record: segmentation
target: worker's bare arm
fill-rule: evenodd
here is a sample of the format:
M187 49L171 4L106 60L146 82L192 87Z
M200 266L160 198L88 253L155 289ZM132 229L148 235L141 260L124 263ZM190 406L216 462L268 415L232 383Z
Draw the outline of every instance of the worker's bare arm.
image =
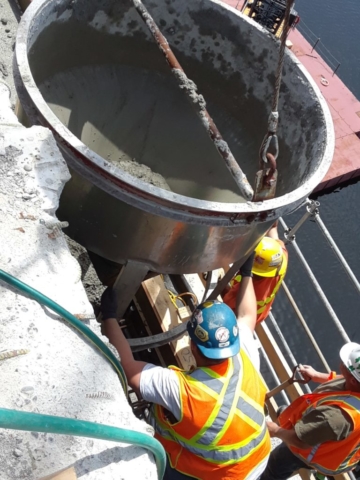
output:
M108 337L110 342L116 349L120 355L121 363L125 372L130 387L134 389L137 394L140 390L140 377L143 369L147 363L142 361L135 360L129 344L115 318L108 318L103 324L103 332Z
M294 429L287 430L281 427L274 422L268 421L267 426L271 437L275 437L280 439L288 445L303 449L307 449L311 447L310 446L299 440Z
M250 328L253 333L256 325L257 311L257 307L255 294L253 285L253 281L251 277L243 277L242 279L237 297L237 301L236 312L238 323L246 324Z
M146 362L135 360L129 344L115 318L109 318L103 324L103 332L108 337L110 342L116 349L120 355L121 363L125 372L130 387L134 389L136 393L140 393L140 379L141 373L146 364Z
M311 380L317 383L323 383L329 380L329 373L322 373L317 371L312 367L308 365L300 365L299 367L299 371L304 378L305 380L309 381Z
M116 293L109 286L104 292L101 299L101 311L103 319L103 333L108 337L110 342L117 350L120 356L121 362L125 372L129 385L134 389L136 393L140 393L140 379L141 373L147 362L138 361L134 359L130 346L121 329L116 319L117 305Z

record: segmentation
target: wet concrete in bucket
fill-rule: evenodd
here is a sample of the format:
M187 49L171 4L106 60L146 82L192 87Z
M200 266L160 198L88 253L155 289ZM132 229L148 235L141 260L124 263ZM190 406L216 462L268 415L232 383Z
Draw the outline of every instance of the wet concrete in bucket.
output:
M171 75L136 67L117 65L91 65L77 67L56 74L42 82L39 88L44 98L57 117L84 143L102 157L128 173L150 184L188 196L200 199L228 202L242 202L242 198L237 192L237 186L231 177L196 113ZM211 109L220 121L225 132L233 135L238 131L238 142L241 143L241 129L238 121L233 116L212 103Z

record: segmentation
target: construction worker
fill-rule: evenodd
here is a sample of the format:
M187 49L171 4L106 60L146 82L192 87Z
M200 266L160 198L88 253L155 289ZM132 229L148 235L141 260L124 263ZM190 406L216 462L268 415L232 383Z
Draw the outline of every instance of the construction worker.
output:
M350 342L344 345L340 351L341 364L340 369L342 375L320 373L309 366L301 366L300 371L304 378L321 384L313 393L304 395L297 399L278 416L279 425L273 422L268 422L270 436L280 438L283 442L271 454L267 468L260 478L264 480L283 480L287 479L300 468L314 469L326 476L334 476L351 470L355 468L360 459L360 344Z
M253 282L257 304L257 323L263 321L268 315L277 293L285 276L288 263L288 253L284 243L278 238L277 221L255 249L255 257L252 271L253 275ZM238 301L238 294L241 281L241 274L239 273L230 281L230 287L223 294L223 301L236 313Z
M156 437L162 444L167 454L167 464L164 480L196 479L203 480L257 480L266 466L271 447L263 410L266 388L259 374L259 352L253 336L256 320L256 304L251 275L253 256L241 268L242 280L240 294L239 316L237 320L231 309L217 300L203 303L196 308L187 324L191 348L197 367L187 372L175 367L165 368L134 360L130 347L115 318L116 304L113 291L108 288L103 295L101 305L104 332L120 354L122 364L130 386L147 401L152 402L152 423L155 429Z

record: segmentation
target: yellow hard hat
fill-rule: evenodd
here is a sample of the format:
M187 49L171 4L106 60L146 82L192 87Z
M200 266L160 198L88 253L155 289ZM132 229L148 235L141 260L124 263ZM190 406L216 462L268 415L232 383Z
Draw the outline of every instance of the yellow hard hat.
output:
M273 277L285 274L287 263L286 258L283 254L282 246L278 240L265 236L255 249L255 256L252 270L253 274L265 277Z

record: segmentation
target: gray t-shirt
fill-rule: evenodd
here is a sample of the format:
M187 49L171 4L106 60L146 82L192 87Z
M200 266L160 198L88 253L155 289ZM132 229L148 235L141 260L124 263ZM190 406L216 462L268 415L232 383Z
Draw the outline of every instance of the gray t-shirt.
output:
M311 446L323 443L327 441L337 441L345 439L353 429L353 425L352 421L345 412L338 407L334 406L323 405L314 409L300 419L295 426L295 431L298 438L303 442ZM321 385L315 389L314 393L320 393L341 391L345 391L345 381L343 377L338 377Z

